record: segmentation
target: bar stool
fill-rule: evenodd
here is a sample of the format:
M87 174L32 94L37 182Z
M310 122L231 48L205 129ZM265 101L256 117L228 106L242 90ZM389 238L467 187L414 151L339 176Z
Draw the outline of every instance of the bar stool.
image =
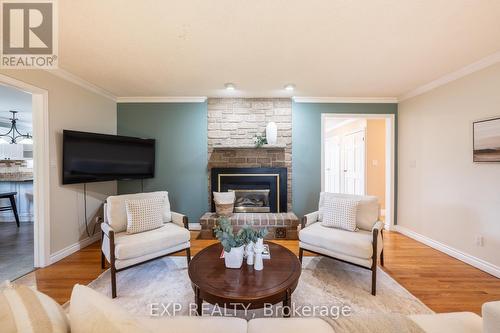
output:
M17 195L17 192L8 192L4 193L0 193L0 199L7 199L7 197L10 201L10 206L8 206L0 207L0 211L3 211L12 210L14 214L16 222L18 228L20 227L20 223L17 208L16 206L15 195Z

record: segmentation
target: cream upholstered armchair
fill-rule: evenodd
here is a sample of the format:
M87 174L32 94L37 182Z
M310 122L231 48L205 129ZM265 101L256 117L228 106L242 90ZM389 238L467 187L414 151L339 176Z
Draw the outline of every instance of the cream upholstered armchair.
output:
M305 215L302 220L301 229L299 233L299 259L302 263L303 251L311 252L322 255L354 265L363 268L372 270L372 286L371 291L372 295L376 295L376 275L378 256L383 267L383 237L382 233L384 224L379 221L379 205L377 197L373 196L361 196L342 194L333 195L340 198L347 198L359 200L356 218L356 225L359 230L353 232L335 228L322 226L322 210L324 198L324 191L320 195L318 211Z
M188 220L186 216L170 211L170 206L168 198L168 192L161 191L156 192L111 196L107 198L104 208L104 221L101 225L102 233L102 243L101 266L105 269L105 259L110 263L112 292L112 297L116 298L116 273L139 264L177 252L186 251L187 261L190 262L190 233L188 229ZM126 232L127 224L126 201L131 200L137 200L146 199L158 196L166 196L166 201L163 214L164 225L159 228L143 232L132 234Z

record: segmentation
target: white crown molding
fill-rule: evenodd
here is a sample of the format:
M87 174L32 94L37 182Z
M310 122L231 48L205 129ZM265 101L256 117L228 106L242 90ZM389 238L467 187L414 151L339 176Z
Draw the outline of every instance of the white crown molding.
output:
M294 102L301 103L398 103L398 99L395 97L293 97Z
M490 274L500 279L500 267L473 256L447 245L415 232L407 228L398 225L394 225L391 229L409 237L424 244L429 246L437 250L447 254L457 259L477 268Z
M399 97L399 101L403 101L409 99L427 92L468 75L481 70L488 67L500 62L500 52L497 52L478 61L468 65L460 69L443 76L442 77L423 85L412 90L406 93Z
M63 69L59 68L59 69L44 70L47 72L68 81L73 83L83 88L98 94L111 100L116 102L116 96L104 89L85 80Z
M208 97L202 96L160 96L158 97L117 97L117 103L201 103L206 101Z

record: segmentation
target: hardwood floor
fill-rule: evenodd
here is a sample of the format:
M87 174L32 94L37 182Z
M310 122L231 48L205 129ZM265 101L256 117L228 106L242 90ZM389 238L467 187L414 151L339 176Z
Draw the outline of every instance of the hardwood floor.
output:
M470 311L480 314L481 305L486 301L500 300L500 279L492 276L464 263L398 233L392 232L384 232L385 256L385 265L383 269L410 292L421 300L435 312ZM87 284L103 272L100 267L100 243L96 243L48 267L37 270L33 273L36 279L38 289L52 297L62 304L69 300L73 284ZM216 242L215 240L196 240L197 232L192 232L192 243L191 252L193 256L205 247ZM298 241L281 240L275 242L288 248L298 255Z

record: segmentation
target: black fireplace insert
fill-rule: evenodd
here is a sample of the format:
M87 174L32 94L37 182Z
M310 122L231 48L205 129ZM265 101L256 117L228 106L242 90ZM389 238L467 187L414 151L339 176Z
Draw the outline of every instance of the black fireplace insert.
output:
M270 212L274 213L283 212L287 212L287 168L211 168L211 191L219 192L234 191L236 196L235 205L235 212L264 212ZM215 206L212 198L212 211L215 211Z

